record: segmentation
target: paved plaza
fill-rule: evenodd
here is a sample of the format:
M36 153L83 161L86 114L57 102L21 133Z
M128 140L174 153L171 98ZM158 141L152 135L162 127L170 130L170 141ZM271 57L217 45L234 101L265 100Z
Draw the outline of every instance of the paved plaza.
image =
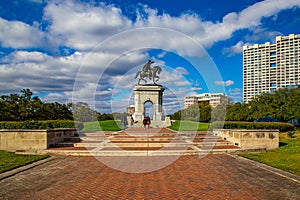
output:
M254 163L237 157L224 154L220 154L214 155L210 154L202 158L198 156L181 156L178 160L163 168L151 172L143 173L128 173L116 170L105 165L94 157L56 157L46 162L29 169L6 178L0 181L0 199L270 199L274 200L279 199L300 199L300 179L283 176L282 174L275 171L265 169ZM128 165L132 169L137 169L143 165L149 165L148 157L128 157L128 159L116 159L116 157L106 157L107 164L111 159L115 164L122 165ZM158 163L169 158L165 157L157 157L157 159L152 165L160 164Z

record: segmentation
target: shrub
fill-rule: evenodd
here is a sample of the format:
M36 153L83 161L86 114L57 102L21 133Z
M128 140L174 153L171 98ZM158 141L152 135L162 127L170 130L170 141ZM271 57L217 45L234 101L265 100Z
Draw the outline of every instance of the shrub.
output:
M281 132L291 131L295 129L295 127L293 124L281 122L244 122L230 121L226 121L222 127L223 122L214 122L210 125L215 129L222 129L220 128L229 129L277 129Z
M288 135L290 138L295 138L296 136L295 135L295 131L290 131L289 130Z
M59 128L78 128L80 131L83 127L83 124L80 122L75 122L71 120L48 120L44 121L0 121L0 129L40 129Z

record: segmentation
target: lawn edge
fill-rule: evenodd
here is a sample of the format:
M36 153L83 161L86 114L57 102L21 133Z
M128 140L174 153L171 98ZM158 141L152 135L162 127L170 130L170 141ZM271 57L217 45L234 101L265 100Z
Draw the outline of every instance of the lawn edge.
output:
M299 185L300 183L300 176L297 175L283 170L257 161L237 155L227 154L234 158L240 160L244 162L246 162L254 166L265 170L282 177L286 178L290 180L298 183Z
M50 157L40 160L34 162L29 164L24 165L14 169L1 173L0 174L0 181L4 179L9 177L14 176L14 175L27 170L35 167L42 164L50 161L56 158L54 156L50 156Z

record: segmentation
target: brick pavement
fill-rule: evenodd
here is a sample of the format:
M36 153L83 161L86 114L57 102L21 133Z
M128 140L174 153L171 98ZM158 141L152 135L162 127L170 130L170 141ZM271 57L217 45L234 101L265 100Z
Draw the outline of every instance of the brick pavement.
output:
M228 155L223 154L221 155L208 155L200 159L196 156L183 156L170 165L156 171L145 173L126 173L112 169L103 164L93 157L58 157L40 165L0 181L0 199L109 199L270 199L274 200L279 199L300 199L300 183L285 178L248 163L247 161L237 159ZM132 165L131 168L138 168L146 163L147 157L143 158L128 158L127 163L121 158L119 165ZM158 160L168 159L165 157L157 157Z

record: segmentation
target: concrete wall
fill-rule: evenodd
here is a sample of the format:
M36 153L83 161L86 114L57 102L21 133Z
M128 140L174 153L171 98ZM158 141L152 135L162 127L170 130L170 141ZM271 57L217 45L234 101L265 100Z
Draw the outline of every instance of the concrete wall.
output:
M218 129L213 131L215 135L219 135L222 139L227 140L231 142L235 145L240 147L244 149L250 149L259 148L274 149L279 147L279 130L253 130L233 129Z
M38 130L16 129L2 129L0 132L0 149L3 150L13 151L20 150L25 150L32 149L37 150L46 149L51 146L55 145L56 143L61 142L76 134L77 133L76 129L47 129Z

